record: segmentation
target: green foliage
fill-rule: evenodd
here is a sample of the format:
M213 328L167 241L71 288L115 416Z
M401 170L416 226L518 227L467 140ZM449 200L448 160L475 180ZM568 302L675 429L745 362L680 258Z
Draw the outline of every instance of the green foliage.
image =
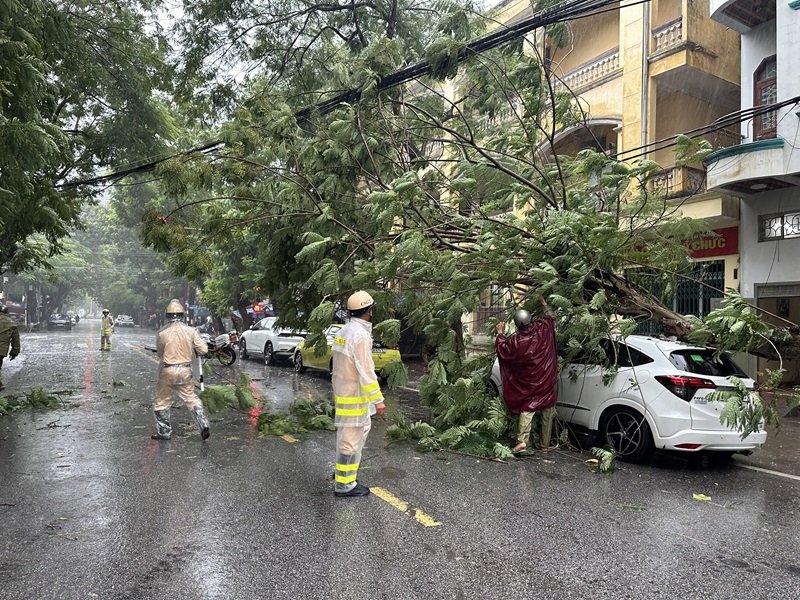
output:
M415 423L409 424L404 416L399 410L393 414L392 423L387 429L387 435L390 439L399 440L421 440L425 438L433 437L437 431L429 424L422 421L416 421Z
M0 145L4 150L0 157L0 270L21 271L49 266L52 258L64 250L64 241L71 229L79 225L80 209L93 198L55 188L58 182L96 173L104 168L147 158L164 149L164 142L173 135L172 123L154 91L167 87L169 69L164 60L168 46L160 31L148 25L154 21L153 4L126 0L108 5L90 1L69 4L22 0L4 3L0 8L0 107Z
M242 411L248 411L258 406L259 402L255 397L250 386L251 380L249 376L244 373L240 373L238 381L236 385L210 385L206 386L204 391L200 394L200 398L210 414L217 413L229 408L233 408Z
M30 408L36 410L52 410L64 407L64 403L55 395L50 393L39 387L35 387L21 394L11 394L0 396L0 415L8 415L18 411Z
M321 402L310 399L297 398L289 407L289 414L262 413L258 419L256 428L259 435L283 435L295 433L302 433L313 430L322 430L335 431L334 414L334 406L328 402Z
M554 91L537 54L525 38L457 62L467 40L494 17L472 17L468 7L436 2L440 23L431 23L429 10L401 0L392 16L373 4L320 6L279 1L268 6L202 2L189 7L176 35L184 45L179 77L184 100L195 108L230 107L230 121L221 126L226 152L199 153L162 164L163 192L144 202L144 239L186 277L200 278L218 306L229 306L259 295L276 303L283 323L313 331L304 344L326 349L319 333L338 316L336 310L354 289L366 289L376 298L375 335L391 344L404 328L424 337L433 356L421 388L437 433L421 441L425 448L441 447L488 456L506 456L503 444L509 423L501 402L484 391L490 350L480 362L466 359L466 347L490 331L492 318L507 319L517 307L538 311L537 298L543 294L558 318L557 334L563 363L581 355L607 362L597 340L612 333L628 334L653 313L670 313L646 284L657 283L669 291L692 267L684 240L708 228L703 222L676 217L674 204L649 185L660 166L648 159L625 165L599 148L588 148L568 157L553 151L557 135L585 126L585 110L568 92ZM753 347L784 335L776 328L765 328L741 306L696 326L699 338L725 349ZM421 56L429 59L434 74L377 94L374 84L399 64L414 64ZM249 97L237 103L233 87L218 81L218 69L228 63L242 69L253 65L252 77L241 84ZM346 102L294 114L314 102L325 101L345 88L360 91ZM488 304L497 310L480 329L465 330L464 315L484 313ZM545 32L552 44L568 47L568 28L560 23ZM386 377L397 386L404 375L399 366ZM217 36L237 41L218 49ZM445 91L440 80L459 76Z
M406 385L408 382L408 369L404 363L400 361L396 361L388 364L383 368L380 374L383 380L390 389L394 389Z
M603 473L609 472L614 470L616 463L616 454L612 449L608 449L597 447L591 447L591 453L598 458L599 462L596 470Z
M791 337L787 330L775 327L767 323L760 318L757 310L744 300L735 290L728 289L721 308L711 312L704 319L690 318L693 328L689 338L693 343L704 345L713 345L719 351L735 351L748 352L761 348L766 345L786 341Z
M714 391L707 395L708 402L723 402L724 405L720 413L720 422L724 425L740 432L742 440L751 434L762 430L765 425L778 426L780 422L778 412L774 402L778 399L771 394L780 384L786 371L780 369L766 371L760 375L763 382L760 390L750 390L739 377L729 377L734 390ZM798 403L797 394L786 398L787 404L790 408ZM771 395L770 400L766 401L763 396L761 390L765 391Z
M235 386L229 385L206 385L204 391L200 394L200 398L209 413L212 414L220 412L238 404L238 399L236 396Z

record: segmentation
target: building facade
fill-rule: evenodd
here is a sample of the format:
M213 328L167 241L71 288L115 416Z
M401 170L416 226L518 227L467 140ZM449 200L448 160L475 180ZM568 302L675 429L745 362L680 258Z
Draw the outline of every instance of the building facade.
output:
M558 90L571 90L587 117L584 124L558 134L553 152L568 156L590 147L605 149L627 163L644 158L657 162L662 168L650 185L665 194L676 214L705 220L714 234L692 243L691 252L698 265L694 276L700 282L678 281L673 296L664 299L677 312L702 316L711 311L726 288L740 288L739 239L740 212L738 196L729 190L707 188L705 165L676 166L673 143L675 136L700 128L739 110L740 86L739 32L709 18L709 0L653 0L644 4L620 2L607 11L568 22L569 42L565 48L555 47L540 31L531 36L545 62ZM506 0L492 11L497 26L508 26L533 15L529 0ZM716 148L737 145L742 140L738 129L724 128L705 137Z
M708 188L740 197L740 290L743 296L754 299L758 306L773 315L771 319L779 324L800 323L800 147L800 76L796 62L800 57L800 0L711 0L710 12L713 19L741 34L741 143L721 149L707 157ZM795 361L788 366L785 383L800 384L800 362ZM777 366L761 362L758 370ZM762 107L777 105L778 109L766 112Z

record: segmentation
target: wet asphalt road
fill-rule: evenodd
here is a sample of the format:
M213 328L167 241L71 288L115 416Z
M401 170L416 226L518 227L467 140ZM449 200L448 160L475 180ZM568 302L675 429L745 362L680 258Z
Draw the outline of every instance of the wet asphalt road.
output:
M381 489L368 498L338 499L332 495L333 433L314 432L292 439L255 437L253 416L229 411L212 418L212 439L202 444L184 408L173 411L174 440L153 442L151 404L156 371L150 330L116 330L113 353L98 353L98 322L83 321L71 332L23 334L23 355L2 367L6 393L37 386L60 392L73 408L43 412L28 411L0 419L0 600L43 599L459 598L658 599L800 598L800 480L742 468L735 463L723 466L662 456L649 466L622 465L610 475L594 474L575 452L550 452L505 464L450 453L418 454L407 444L387 444L384 422L376 421L364 453L361 481ZM243 366L261 385L270 409L280 409L298 395L329 395L326 377L294 374L290 368L249 361ZM412 405L413 393L390 394L390 404ZM710 495L711 501L693 500L694 493Z

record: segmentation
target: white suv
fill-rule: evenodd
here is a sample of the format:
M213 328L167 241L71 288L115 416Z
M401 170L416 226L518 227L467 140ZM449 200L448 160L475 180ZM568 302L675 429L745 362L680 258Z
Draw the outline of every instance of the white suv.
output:
M242 334L238 344L241 358L246 359L255 354L263 355L265 365L274 365L277 359L287 361L291 359L296 347L306 336L308 332L275 327L278 317L267 317L258 321Z
M598 437L601 445L611 445L620 458L633 462L645 462L655 448L693 452L707 450L729 453L750 451L764 445L766 432L761 430L742 439L739 433L722 425L720 415L724 402L707 400L708 393L734 389L729 376L739 377L750 390L755 384L726 354L715 360L714 350L646 336L631 335L624 339L601 341L607 356L616 358L617 371L615 375L597 364L571 363L565 366L559 376L557 411L559 418L568 423L583 428ZM497 392L503 393L498 360L494 361L490 382Z

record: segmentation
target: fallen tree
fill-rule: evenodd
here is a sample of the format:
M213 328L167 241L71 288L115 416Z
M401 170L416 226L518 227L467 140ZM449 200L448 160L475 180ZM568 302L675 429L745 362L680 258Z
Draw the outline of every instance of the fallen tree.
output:
M771 326L734 293L725 307L703 320L674 313L642 283L642 273L669 292L677 277L689 277L693 267L685 242L709 232L705 223L681 217L681 203L665 199L650 182L659 165L643 158L627 165L597 145L569 157L557 154L556 136L559 132L589 130L580 102L544 68L536 46L518 36L504 46L463 59L459 50L475 32L476 21L457 6L443 12L437 40L427 45L427 59L436 69L410 86L376 91L374 82L402 66L406 51L426 47L417 38L397 36L401 14L378 14L361 5L348 14L349 38L324 20L302 48L288 47L278 58L264 54L264 78L257 82L257 90L221 130L225 148L174 158L158 167L166 195L152 199L143 210L147 243L174 254L178 266L187 276L205 278L212 289L239 288L245 279L284 308L283 323L320 330L334 318L336 302L356 288L368 289L378 300L379 334L396 342L402 322L424 334L436 351L422 392L434 408L434 424L441 429L461 428L455 443L497 454L496 441L502 430L498 404L480 393L479 367L489 359L466 357L458 324L492 293L506 316L543 294L557 311L563 361L585 352L603 353L596 341L612 332L632 333L642 320L658 321L667 335L773 358L796 355L800 344L796 325ZM327 106L325 111L301 110L309 97L322 98L344 89L359 89L358 103ZM707 143L682 136L674 141L680 164L697 161L710 149ZM270 77L284 72L289 55L303 76ZM567 41L557 24L548 33L551 39Z

